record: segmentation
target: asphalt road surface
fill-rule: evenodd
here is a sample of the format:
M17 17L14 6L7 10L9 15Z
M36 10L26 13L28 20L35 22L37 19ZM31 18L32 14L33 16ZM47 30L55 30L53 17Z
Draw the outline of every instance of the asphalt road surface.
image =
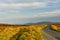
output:
M43 32L42 30L45 40L60 40L60 32L57 32L53 30L49 27L45 27L47 28L43 29Z

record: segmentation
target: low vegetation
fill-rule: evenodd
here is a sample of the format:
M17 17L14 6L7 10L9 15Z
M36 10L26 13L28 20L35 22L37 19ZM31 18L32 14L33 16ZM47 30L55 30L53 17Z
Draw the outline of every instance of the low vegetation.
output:
M44 28L49 26L46 24L35 24L31 25L0 25L0 40L44 40L43 33L42 34L42 29L44 29ZM57 26L57 25L52 24L51 27L53 30L60 31L60 25ZM59 26L59 27L58 28L58 26Z
M51 27L52 29L60 32L60 24L55 24L51 25Z
M40 24L42 25L32 25L26 26L28 25L24 26L12 26L8 25L10 26L5 25L4 27L4 25L0 26L0 40L44 40L43 34L42 33L42 29L45 28L43 27L47 25L43 24Z

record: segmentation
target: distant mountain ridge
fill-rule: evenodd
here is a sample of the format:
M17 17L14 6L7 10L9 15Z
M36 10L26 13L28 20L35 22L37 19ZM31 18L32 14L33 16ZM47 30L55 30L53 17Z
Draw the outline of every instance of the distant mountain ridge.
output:
M8 25L12 26L10 25L27 25L38 24L60 24L60 22L35 22L37 23L32 23L20 24L8 24L0 23L0 26L3 25L5 26L6 25L10 26Z
M35 23L26 23L29 24L60 24L60 22L37 22Z

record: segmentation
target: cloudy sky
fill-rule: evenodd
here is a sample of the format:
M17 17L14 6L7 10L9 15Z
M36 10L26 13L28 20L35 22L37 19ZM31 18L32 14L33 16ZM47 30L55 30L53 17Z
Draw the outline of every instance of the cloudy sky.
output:
M0 0L0 23L6 23L15 24L19 24L30 23L33 22L31 23L36 22L49 21L56 22L60 22L60 0Z

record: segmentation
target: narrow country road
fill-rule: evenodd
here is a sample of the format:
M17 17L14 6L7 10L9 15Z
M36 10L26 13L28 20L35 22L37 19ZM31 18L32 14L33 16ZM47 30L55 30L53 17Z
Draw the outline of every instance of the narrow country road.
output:
M43 31L42 30L44 38L46 40L57 40L57 39L47 33Z
M57 32L53 30L51 30L49 26L45 28L44 27L43 31L42 31L44 36L46 40L60 40L60 32Z

